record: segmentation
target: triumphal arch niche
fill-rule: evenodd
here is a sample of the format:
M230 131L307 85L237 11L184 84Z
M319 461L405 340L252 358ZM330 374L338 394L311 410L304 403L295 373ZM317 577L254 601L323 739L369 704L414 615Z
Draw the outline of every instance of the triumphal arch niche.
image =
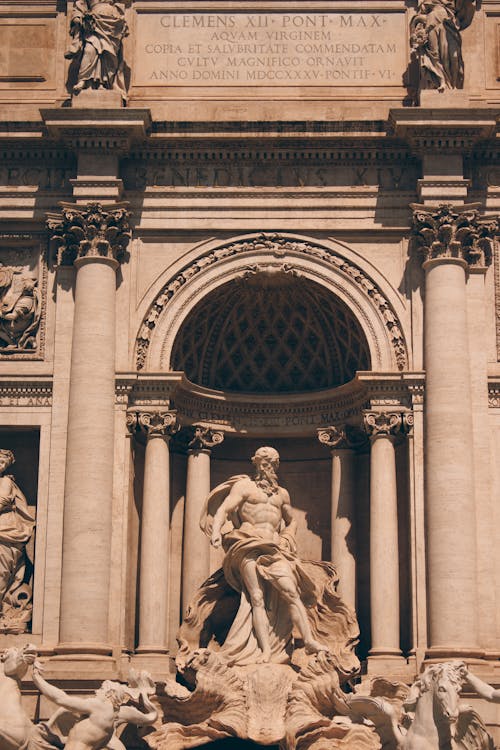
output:
M298 0L288 9L277 0L167 2L163 0L0 0L0 690L0 750L131 748L182 749L221 740L296 748L410 746L422 735L434 750L457 744L475 750L498 738L500 669L499 456L500 435L499 86L497 0L380 0L353 4Z

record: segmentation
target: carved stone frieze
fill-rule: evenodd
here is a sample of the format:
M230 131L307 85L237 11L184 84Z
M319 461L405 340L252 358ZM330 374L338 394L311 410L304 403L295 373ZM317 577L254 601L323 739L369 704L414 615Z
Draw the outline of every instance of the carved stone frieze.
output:
M52 404L52 379L44 378L21 377L16 378L10 377L4 380L0 380L0 407L9 406L50 407Z
M469 267L485 268L491 264L494 236L500 231L497 217L479 217L479 204L472 204L456 207L449 204L441 204L437 206L410 204L413 209L413 235L417 245L423 252L424 260L451 258L465 261Z
M152 335L160 317L168 303L188 280L209 266L243 252L265 251L279 259L289 252L300 253L315 257L329 264L348 277L358 286L378 311L388 331L398 368L402 370L406 368L408 360L406 344L399 321L390 303L376 284L359 268L329 249L309 241L303 241L277 234L262 234L254 237L222 246L204 255L182 271L163 288L150 307L141 327L136 344L136 365L138 370L144 369Z
M488 385L488 400L489 408L500 408L500 378L490 378Z
M56 214L48 214L47 225L51 235L50 240L53 247L57 249L57 261L59 265L70 265L77 259L88 257L99 257L111 259L118 261L122 260L131 235L129 220L130 214L127 203L119 203L104 205L94 202L83 206L76 204L62 203L62 213Z
M137 413L137 428L146 434L148 438L157 436L171 438L180 428L176 411L156 411L152 412L146 411Z
M500 361L500 253L498 241L494 241L494 277L495 311L496 348L497 350L497 361Z
M204 450L208 450L222 443L224 439L224 431L212 430L211 428L201 425L194 425L192 428L193 432L192 437L188 444L189 451L194 452Z

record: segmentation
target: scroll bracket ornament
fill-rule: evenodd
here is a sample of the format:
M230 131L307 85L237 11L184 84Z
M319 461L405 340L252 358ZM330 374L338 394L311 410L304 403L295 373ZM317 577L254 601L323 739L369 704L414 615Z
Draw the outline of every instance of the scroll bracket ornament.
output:
M155 437L169 438L176 434L180 429L180 425L177 419L177 411L159 411L151 412L137 412L137 425L140 431L144 432L148 439Z
M363 427L371 440L380 436L395 437L407 434L413 428L413 414L410 412L406 413L400 412L375 412L365 411L363 415Z
M188 445L188 449L189 453L196 453L202 451L210 451L211 448L221 444L224 440L224 432L219 430L212 430L211 428L199 425L195 425L193 428L193 435Z
M494 239L499 232L499 220L497 216L479 216L479 203L455 206L449 204L441 204L434 206L411 204L413 211L413 233L417 246L423 253L424 262L437 259L455 259L464 261L470 269L485 269L491 265Z
M366 434L356 426L347 424L343 426L337 426L333 425L316 429L319 442L333 450L349 449L354 450L362 448L367 443Z
M62 212L48 214L47 225L50 234L51 246L57 250L57 265L72 265L74 261L84 258L102 258L117 262L123 259L131 234L129 220L131 215L128 209L128 203L118 203L103 205L96 202L91 202L85 205L61 203Z

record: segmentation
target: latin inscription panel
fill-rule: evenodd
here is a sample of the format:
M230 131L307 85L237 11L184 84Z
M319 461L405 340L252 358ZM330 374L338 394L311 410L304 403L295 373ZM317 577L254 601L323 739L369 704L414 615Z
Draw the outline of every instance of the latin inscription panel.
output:
M134 85L139 86L324 86L329 87L400 86L407 63L406 22L404 13L277 13L223 13L190 13L138 14L136 32L136 58L134 68Z

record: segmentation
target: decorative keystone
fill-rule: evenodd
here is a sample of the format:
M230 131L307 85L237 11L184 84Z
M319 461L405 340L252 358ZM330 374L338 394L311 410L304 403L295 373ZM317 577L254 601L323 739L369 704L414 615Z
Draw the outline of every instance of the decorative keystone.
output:
M62 265L72 265L75 260L86 257L105 258L119 261L123 258L126 248L131 236L131 231L129 222L130 214L127 203L116 203L103 206L99 203L93 202L85 205L61 203L62 213L48 214L47 226L51 234L50 240L52 247L57 248L57 264Z

